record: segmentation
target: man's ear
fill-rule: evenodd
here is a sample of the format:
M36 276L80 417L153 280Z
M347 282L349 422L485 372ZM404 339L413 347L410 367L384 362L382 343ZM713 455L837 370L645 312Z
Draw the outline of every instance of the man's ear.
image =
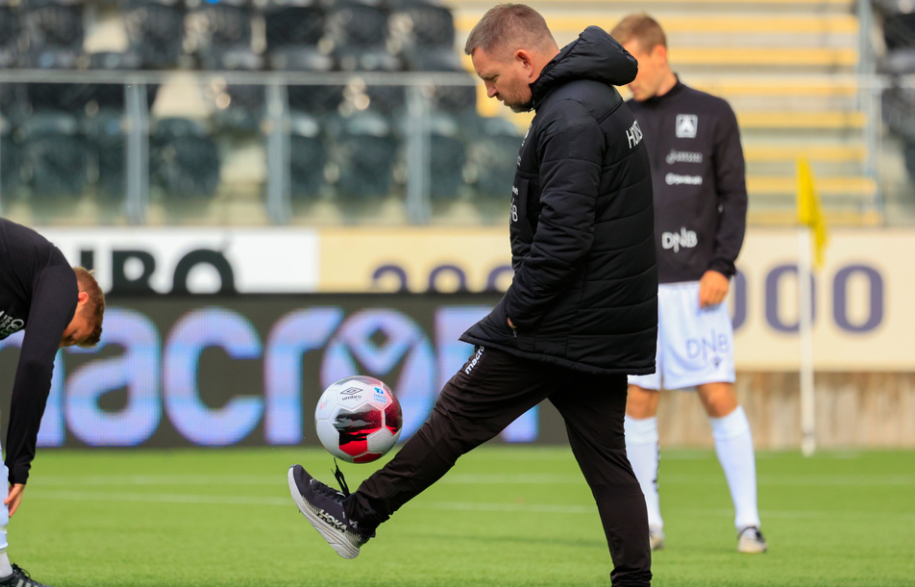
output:
M655 61L660 63L667 64L668 62L668 50L664 45L658 44L652 49L651 54L651 58Z
M78 296L78 305L82 305L86 303L89 299L89 296L87 292L83 291L79 291Z
M533 61L533 57L529 51L522 49L520 49L515 52L514 57L515 60L521 63L522 67L530 74L533 70L534 66Z

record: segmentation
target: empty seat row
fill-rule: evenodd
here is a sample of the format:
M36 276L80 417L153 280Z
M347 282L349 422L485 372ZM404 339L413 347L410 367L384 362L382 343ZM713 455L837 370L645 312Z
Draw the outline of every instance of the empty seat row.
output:
M99 196L122 200L126 193L127 142L124 117L108 113L81 119L68 113L46 111L27 118L15 129L1 117L2 143L0 147L0 188L5 199L27 194L36 201L79 196L92 187ZM365 199L389 195L398 190L395 170L404 167L410 119L366 111L347 116L317 116L296 112L288 119L290 195L294 200L309 200L331 193L344 199ZM510 187L521 138L513 125L503 119L467 118L441 113L430 116L427 148L429 152L430 196L434 199L454 198L470 190L483 197L504 197ZM175 117L154 121L149 138L150 185L170 199L208 198L219 188L221 161L220 138L199 122Z
M318 4L294 4L273 0L260 10L238 0L226 0L189 9L183 4L166 0L127 0L120 9L130 47L129 52L137 55L141 68L165 69L183 66L193 66L208 69L286 69L297 52L313 53L312 64L300 58L299 66L319 71L336 70L460 70L460 63L453 49L455 34L452 12L445 7L427 4L404 5L392 10L378 5L341 3L328 8ZM83 49L85 38L83 6L62 3L30 3L18 8L0 5L0 68L20 67L50 69L69 69L88 66ZM264 25L263 56L254 42L254 21L262 16Z

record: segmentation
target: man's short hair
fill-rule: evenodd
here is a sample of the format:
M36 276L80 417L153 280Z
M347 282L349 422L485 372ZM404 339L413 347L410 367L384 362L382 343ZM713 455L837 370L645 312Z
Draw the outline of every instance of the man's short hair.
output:
M556 43L543 17L535 10L527 5L506 3L497 5L489 10L474 27L468 36L465 45L465 54L472 55L475 49L479 48L489 54L501 50L513 51L519 48L539 50L545 52L555 47Z
M658 45L667 48L667 39L662 27L655 19L645 13L631 14L623 18L614 28L610 34L620 45L625 45L633 41L637 41L642 51L649 53Z
M89 297L87 304L82 311L84 317L91 321L94 325L93 333L86 339L77 344L81 347L93 347L99 343L102 330L102 325L105 308L105 296L96 280L90 271L82 267L73 267L74 271L76 275L78 284L78 288L80 292L86 292Z

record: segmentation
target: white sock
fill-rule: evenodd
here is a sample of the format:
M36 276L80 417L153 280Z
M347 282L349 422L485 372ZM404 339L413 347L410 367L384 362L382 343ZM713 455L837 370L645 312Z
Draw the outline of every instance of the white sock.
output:
M726 477L736 512L735 525L738 530L750 526L760 526L757 502L757 491L755 459L751 430L743 408L739 405L732 413L722 418L710 418L717 455Z
M662 530L663 522L660 511L657 479L659 464L659 440L656 417L644 419L633 419L627 415L624 422L627 454L628 458L645 497L648 514L649 527L655 530Z
M6 550L2 550L4 551L0 551L0 578L9 577L13 572Z

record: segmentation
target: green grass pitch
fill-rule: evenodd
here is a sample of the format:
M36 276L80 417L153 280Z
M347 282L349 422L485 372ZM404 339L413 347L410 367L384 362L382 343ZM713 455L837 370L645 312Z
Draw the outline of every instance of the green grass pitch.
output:
M611 564L593 502L568 447L486 446L462 458L454 471L395 515L354 561L339 559L297 511L288 496L285 470L296 461L325 482L332 482L332 458L315 449L250 449L151 451L40 451L21 508L10 524L10 557L52 587L293 586L424 587L607 586ZM797 453L765 452L758 454L759 501L770 552L763 555L737 555L732 509L723 475L712 451L664 451L660 478L668 548L654 556L655 586L901 587L915 585L915 452L824 452L806 460ZM342 465L352 488L376 465Z

